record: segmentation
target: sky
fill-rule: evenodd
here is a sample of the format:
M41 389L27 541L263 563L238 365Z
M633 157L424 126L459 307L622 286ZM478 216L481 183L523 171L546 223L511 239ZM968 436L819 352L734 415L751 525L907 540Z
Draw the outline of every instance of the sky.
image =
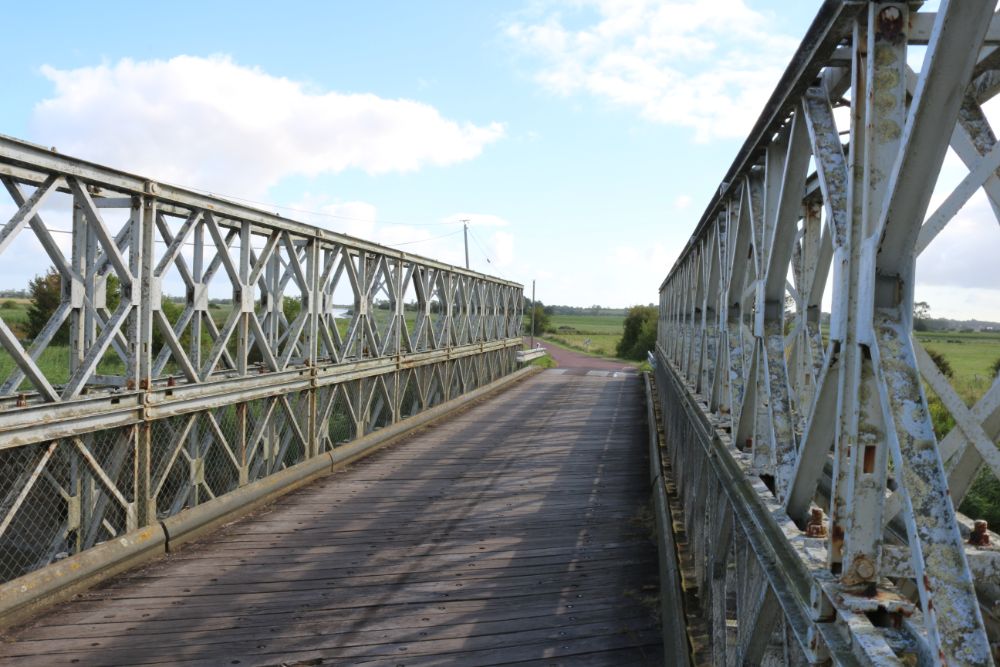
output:
M546 303L614 307L655 302L659 288L821 3L768 0L516 0L283 3L245 1L202 3L102 3L102 10L71 2L46 14L43 37L38 36L36 10L23 4L7 7L8 26L24 26L5 35L8 57L0 60L6 103L0 106L0 132L158 180L253 202L289 217L456 264L464 262L460 219L470 220L470 268L537 287L538 298ZM1000 231L981 222L986 203L973 199L966 231L946 230L931 248L948 265L978 249L985 272L970 280L943 268L917 290L936 316L991 312L1000 320L999 270L968 237ZM33 272L16 262L0 265L0 288Z

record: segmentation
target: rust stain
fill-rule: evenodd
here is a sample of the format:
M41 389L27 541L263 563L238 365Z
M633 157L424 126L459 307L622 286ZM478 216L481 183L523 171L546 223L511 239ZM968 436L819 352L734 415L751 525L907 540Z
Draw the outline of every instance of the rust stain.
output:
M893 43L898 43L901 38L906 38L903 31L904 23L902 13L897 7L887 7L878 14L878 36Z
M988 523L984 520L976 520L974 523L974 528L970 535L968 542L970 544L981 547L990 545L990 539L988 531Z

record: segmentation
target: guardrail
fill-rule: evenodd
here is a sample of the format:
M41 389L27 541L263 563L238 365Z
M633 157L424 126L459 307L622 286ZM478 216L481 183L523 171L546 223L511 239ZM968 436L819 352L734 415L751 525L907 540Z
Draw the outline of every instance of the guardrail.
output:
M0 262L38 256L37 271L52 263L61 285L61 299L47 324L29 343L8 311L0 308L0 366L7 374L0 387L0 584L112 540L126 543L146 527L237 491L505 376L517 368L522 286L287 219L226 200L154 182L0 136L0 176L14 212L0 232Z
M993 15L993 3L944 1L935 15L905 3L826 1L676 264L661 286L656 373L664 408L668 441L682 496L717 664L759 664L762 660L887 664L991 664L1000 633L995 613L1000 569L988 533L955 511L981 469L999 475L1000 381L968 408L912 335L916 259L974 192L983 187L994 210L1000 210L999 149L981 105L1000 91L1000 23ZM936 440L923 384L933 389L958 426ZM968 168L968 176L952 189L937 180L949 145ZM932 213L928 203L936 186L951 192ZM927 47L919 73L911 69L915 46ZM826 292L832 308L828 325L820 318Z
M541 347L536 347L531 349L518 351L517 356L518 363L526 363L545 356L547 353L546 349Z

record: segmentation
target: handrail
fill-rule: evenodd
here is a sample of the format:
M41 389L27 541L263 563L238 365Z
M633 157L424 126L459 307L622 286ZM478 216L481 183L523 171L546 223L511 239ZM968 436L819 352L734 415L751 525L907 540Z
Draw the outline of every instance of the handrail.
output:
M518 369L523 288L518 284L334 232L221 198L171 186L0 135L0 179L16 211L0 230L0 261L33 257L36 272L52 264L61 296L49 320L32 338L14 308L0 311L0 473L0 584L213 502L357 440L493 383Z

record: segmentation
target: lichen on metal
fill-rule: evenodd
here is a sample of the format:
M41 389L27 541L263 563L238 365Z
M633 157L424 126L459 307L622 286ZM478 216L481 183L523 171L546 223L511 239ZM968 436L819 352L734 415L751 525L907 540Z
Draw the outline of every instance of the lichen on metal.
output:
M769 660L881 664L993 664L1000 634L992 609L1000 599L1000 571L992 551L998 539L981 523L954 510L982 467L1000 474L1000 456L994 443L1000 430L1000 382L971 407L965 405L911 336L916 259L980 187L1000 214L1000 152L983 104L1000 91L999 20L991 3L944 0L935 14L914 3L827 1L677 261L661 285L656 368L659 382L672 386L675 405L663 406L675 469L701 471L680 478L689 537L712 540L713 530L692 523L734 516L737 539L705 571L706 618L719 665L753 648ZM970 172L933 212L927 205L949 144ZM959 424L939 443L934 435L923 386L927 381ZM785 619L757 630L754 611L769 594L759 584L764 573ZM780 577L767 570L778 552L794 554ZM927 48L920 71L911 70L913 43ZM826 338L818 315L833 304ZM787 593L792 590L813 591L799 599ZM698 505L727 508L706 514ZM734 595L736 607L716 601ZM712 554L711 542L694 550ZM718 270L703 263L720 257Z

